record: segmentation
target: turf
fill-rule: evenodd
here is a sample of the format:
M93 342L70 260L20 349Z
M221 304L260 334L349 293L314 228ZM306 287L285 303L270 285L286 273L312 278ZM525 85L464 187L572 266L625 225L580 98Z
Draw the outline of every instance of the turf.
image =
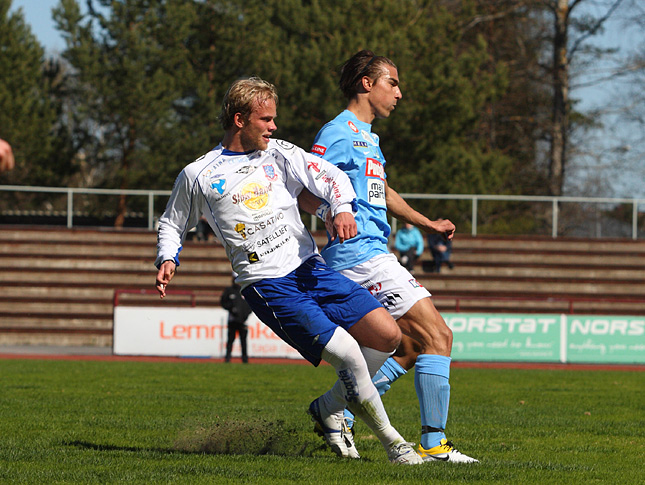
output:
M481 460L479 465L424 464L413 468L388 464L384 450L364 425L358 424L356 442L363 459L353 462L335 458L312 431L312 425L305 411L310 401L326 390L335 379L332 368L295 365L251 365L212 363L174 363L23 360L0 360L0 483L290 483L307 484L470 482L475 483L536 484L645 483L642 460L645 455L645 381L643 372L485 369L454 368L451 377L452 391L448 435L464 452ZM418 409L412 374L401 379L383 399L393 423L408 440L418 441Z

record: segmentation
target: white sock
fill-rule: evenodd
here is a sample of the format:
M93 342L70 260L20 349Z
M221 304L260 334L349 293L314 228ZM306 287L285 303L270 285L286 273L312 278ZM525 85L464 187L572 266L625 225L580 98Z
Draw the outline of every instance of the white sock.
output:
M339 379L329 391L323 395L320 404L331 414L341 413L347 405L356 416L362 419L375 434L387 450L392 444L404 441L402 437L390 423L377 390L371 380L366 360L356 340L339 326L322 353L322 358L334 367ZM376 368L375 373L387 357L387 354ZM371 358L375 358L373 352L368 352ZM369 349L374 352L385 353ZM375 359L372 364L376 366Z
M370 377L373 378L376 373L382 366L385 362L394 352L383 352L369 347L361 346L360 348L368 367Z

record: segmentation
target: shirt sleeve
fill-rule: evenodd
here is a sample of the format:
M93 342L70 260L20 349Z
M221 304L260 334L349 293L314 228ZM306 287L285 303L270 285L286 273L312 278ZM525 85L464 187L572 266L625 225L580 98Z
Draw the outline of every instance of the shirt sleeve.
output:
M297 193L292 194L296 197L303 187L308 189L311 193L327 202L330 206L334 216L341 212L350 212L355 213L357 209L356 195L349 178L342 170L328 162L291 144L290 149L280 148L285 160L285 165L287 176L297 181L299 186Z
M179 263L178 257L188 231L197 225L201 214L201 194L197 189L197 183L189 178L184 169L176 179L173 189L164 213L159 220L157 248L157 257L155 261L157 268L166 260L173 260L178 267Z

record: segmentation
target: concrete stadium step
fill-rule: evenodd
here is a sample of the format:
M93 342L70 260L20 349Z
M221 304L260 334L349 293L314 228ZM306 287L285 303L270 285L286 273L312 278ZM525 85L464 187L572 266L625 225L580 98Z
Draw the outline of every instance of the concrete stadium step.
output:
M532 278L528 280L519 280L515 278L463 277L449 276L438 278L428 278L416 275L417 280L432 292L440 292L444 294L452 292L457 294L461 291L475 291L482 295L491 296L512 293L527 295L576 296L619 295L628 295L635 297L645 295L645 281L639 281L627 282L623 281L615 282L607 280L596 281L592 280L545 278Z
M0 226L0 262L4 270L0 275L0 343L9 345L22 343L64 345L110 345L115 291L126 290L118 293L119 304L143 306L219 306L220 293L231 282L231 268L223 247L217 242L186 242L180 257L181 265L166 299L160 300L154 290L156 270L153 265L156 251L156 233L144 230L33 228ZM542 238L484 236L475 238L458 235L454 242L452 260L455 265L454 270L444 269L441 274L423 272L423 263L431 258L426 250L417 267L416 278L433 293L436 305L442 311L506 312L534 313L567 312L571 309L576 313L645 315L645 241L615 240L577 240ZM327 241L324 232L318 231L313 235L321 249Z
M117 230L113 228L97 229L86 229L46 226L48 227L0 226L0 241L7 241L11 240L18 241L69 241L76 242L80 241L106 243L112 242L123 243L156 244L156 232L140 229L129 229Z
M610 254L635 252L645 255L645 241L640 240L612 239L551 238L545 237L516 237L484 236L472 237L457 235L453 241L453 250L481 249L494 250L511 250L515 252L527 251L536 252L574 252L578 253L593 252L604 252Z
M575 254L515 252L507 251L487 251L475 252L453 251L451 261L456 265L462 264L477 265L484 267L495 265L545 264L560 265L599 266L603 267L612 266L632 266L645 268L645 256L638 253L579 253ZM425 253L421 261L428 261L433 258Z
M6 330L0 327L0 345L9 346L46 346L69 347L80 347L84 346L99 347L112 347L112 331L101 333L96 330L86 332L78 331L47 331L39 330L35 331L12 329Z
M14 269L35 270L40 269L114 271L122 270L144 272L156 272L153 259L147 258L118 256L95 258L81 258L77 256L61 255L24 255L18 256L14 254L0 254L0 265L6 269ZM203 259L186 257L181 259L179 271L183 273L190 272L199 272L218 273L231 275L231 265L227 258L216 259L212 258Z
M0 284L11 284L22 283L24 287L27 282L37 285L42 283L64 285L78 285L109 286L115 289L129 287L154 288L156 273L154 268L148 272L117 270L104 270L98 274L92 270L61 270L33 269L29 271L18 269L10 269L0 272ZM186 272L172 281L174 288L197 287L218 287L230 285L231 279L230 273Z
M112 315L113 308L113 304L112 300L94 301L83 301L45 300L17 305L17 301L8 301L5 299L0 300L0 314L7 312L28 315L34 314L43 315L70 314L97 315ZM19 305L19 310L15 309Z
M499 277L509 278L510 277L523 279L538 278L542 277L564 279L591 279L616 281L617 280L645 280L645 267L625 267L603 266L598 268L575 265L497 265L493 266L469 265L462 265L455 263L454 269L442 268L441 275L465 277L488 277L494 280ZM434 273L418 272L414 274L432 278Z
M28 242L20 241L14 242L0 241L0 254L15 255L57 255L73 257L126 257L130 258L135 257L144 258L153 263L156 257L156 245L134 244L71 242L62 244L58 242ZM226 252L222 246L213 244L209 245L203 244L187 244L180 255L180 263L185 257L194 258L212 258L221 259L226 258Z

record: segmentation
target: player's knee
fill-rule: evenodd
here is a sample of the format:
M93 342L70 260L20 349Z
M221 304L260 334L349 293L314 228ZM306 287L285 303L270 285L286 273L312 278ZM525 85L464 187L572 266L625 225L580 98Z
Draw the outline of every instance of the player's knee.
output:
M387 329L384 333L384 341L383 345L387 348L386 352L393 352L397 349L401 342L402 336L401 329L395 324L389 325Z

